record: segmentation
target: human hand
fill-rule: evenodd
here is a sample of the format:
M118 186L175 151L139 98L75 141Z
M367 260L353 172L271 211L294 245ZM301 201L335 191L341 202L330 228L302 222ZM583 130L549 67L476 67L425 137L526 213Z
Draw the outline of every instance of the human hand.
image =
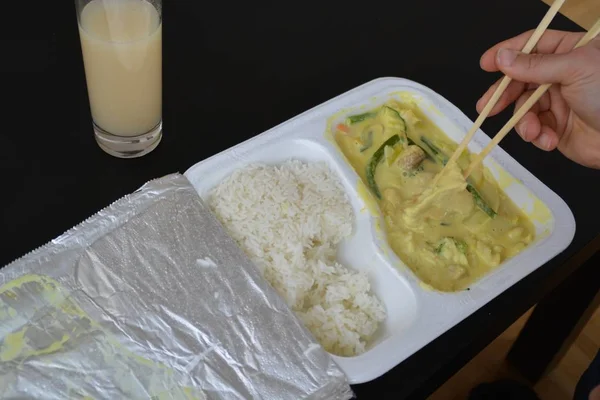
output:
M539 85L549 83L553 84L548 91L519 122L515 129L524 140L532 143L542 150L551 151L557 148L568 158L584 166L600 169L600 38L593 39L588 45L572 50L584 33L578 33L549 30L542 36L532 54L528 55L520 51L534 31L530 31L496 45L485 52L480 61L482 69L489 72L501 72L513 79L489 115L496 115L516 100L515 110L522 106ZM500 81L498 81L484 94L477 104L477 111L481 112L493 94Z

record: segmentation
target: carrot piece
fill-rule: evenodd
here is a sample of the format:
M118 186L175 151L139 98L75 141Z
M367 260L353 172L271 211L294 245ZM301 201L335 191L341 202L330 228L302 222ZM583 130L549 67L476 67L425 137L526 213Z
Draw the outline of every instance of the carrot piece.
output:
M349 127L346 125L341 123L337 125L337 130L341 131L345 133L349 133L350 131Z

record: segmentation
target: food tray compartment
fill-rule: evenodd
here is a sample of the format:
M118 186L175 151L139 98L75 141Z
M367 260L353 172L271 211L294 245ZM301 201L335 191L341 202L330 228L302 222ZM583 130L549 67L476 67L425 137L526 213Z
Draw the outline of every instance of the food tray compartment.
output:
M378 106L393 97L401 100L408 94L417 101L420 109L450 138L459 143L472 123L463 113L437 93L415 82L396 78L382 78L368 83L339 96L251 139L194 165L185 174L202 197L206 198L210 190L235 170L253 163L280 164L292 158L306 162L324 161L340 179L353 207L355 215L353 234L340 246L338 260L348 268L367 271L373 292L386 307L387 317L364 354L353 357L333 357L354 384L374 379L392 368L566 248L573 238L575 227L573 215L562 199L544 185L500 148L496 147L485 162L509 197L529 215L536 228L536 241L515 257L502 263L499 267L471 286L469 291L442 293L428 289L394 253L386 242L380 216L369 211L364 197L366 192L358 176L338 149L330 133L332 126L350 114ZM491 140L479 130L468 149L472 152L479 152Z
M336 153L327 148L322 124L308 124L297 131L267 135L255 138L255 142L251 148L233 148L198 164L186 172L187 177L202 197L206 199L213 188L234 171L253 163L278 165L290 159L306 162L326 162L340 180L352 206L355 217L353 234L339 245L337 260L348 268L367 272L373 293L380 299L386 309L387 317L380 327L376 335L369 344L365 353L354 357L334 357L341 367L351 359L362 359L380 344L393 337L400 336L415 322L417 313L417 301L411 286L390 264L374 241L376 232L373 228L372 215L366 212L365 204L356 191L356 181L352 178L353 171Z

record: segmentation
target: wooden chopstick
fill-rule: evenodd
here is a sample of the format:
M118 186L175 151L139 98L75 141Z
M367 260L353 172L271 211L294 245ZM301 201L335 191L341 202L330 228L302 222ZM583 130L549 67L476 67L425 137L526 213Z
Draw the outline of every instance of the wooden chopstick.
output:
M490 99L458 147L454 152L446 165L455 162L466 148L477 131L481 126L504 92L512 80L506 75L502 80ZM566 0L556 0L552 5L536 29L523 48L521 52L529 54L533 49ZM438 175L439 178L444 173L444 168Z
M492 140L475 158L464 172L464 177L466 178L471 174L473 170L491 151L514 127L519 121L547 91L551 84L545 84L538 87L534 93L531 96L496 135ZM600 18L577 44L574 48L585 46L599 34L600 34Z

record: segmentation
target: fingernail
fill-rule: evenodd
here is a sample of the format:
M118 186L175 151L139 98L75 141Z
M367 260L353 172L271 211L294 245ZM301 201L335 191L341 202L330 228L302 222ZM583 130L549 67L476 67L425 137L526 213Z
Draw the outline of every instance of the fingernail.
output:
M483 98L481 98L477 101L476 105L476 109L479 110L481 107L480 108L482 101Z
M549 149L551 144L551 140L550 136L544 133L542 133L539 138L539 143L542 148L546 150L548 150Z
M497 61L499 65L507 67L508 66L512 65L516 58L518 53L517 51L509 49L500 49L497 54Z
M520 135L524 140L528 141L527 134L527 130L528 124L524 123L521 125L520 125L518 130Z

